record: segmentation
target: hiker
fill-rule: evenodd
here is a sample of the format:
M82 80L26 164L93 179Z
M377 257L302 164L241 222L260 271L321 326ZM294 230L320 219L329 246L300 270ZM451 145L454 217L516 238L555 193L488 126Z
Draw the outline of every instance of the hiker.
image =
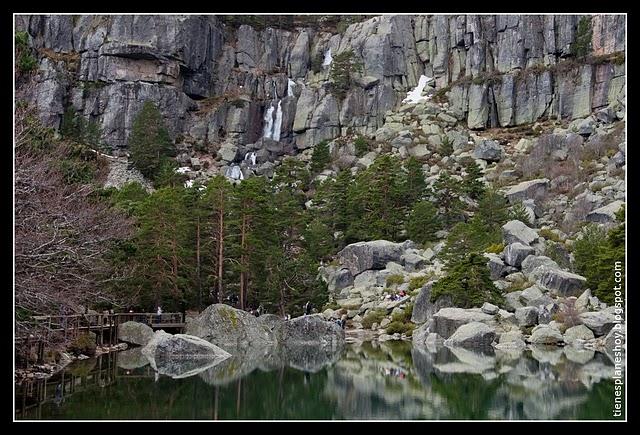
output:
M156 322L160 324L162 312L162 308L158 305L157 310Z
M339 323L342 329L345 329L346 325L347 317L347 315L343 315L341 319L340 318L340 323Z
M304 305L304 314L307 315L311 314L312 306L312 305L310 301L306 301L308 302Z

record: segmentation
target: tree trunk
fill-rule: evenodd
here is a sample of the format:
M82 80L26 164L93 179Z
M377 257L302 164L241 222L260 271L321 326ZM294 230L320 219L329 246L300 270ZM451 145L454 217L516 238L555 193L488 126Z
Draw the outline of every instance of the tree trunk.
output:
M246 215L243 215L242 219L241 234L241 258L240 262L241 266L240 279L240 308L244 310L245 306L245 296L246 288L245 290L246 280L246 257L245 253L246 245Z
M223 290L223 278L224 248L224 201L224 193L222 189L220 191L220 200L218 210L218 256L217 282L218 302L222 303L224 297Z

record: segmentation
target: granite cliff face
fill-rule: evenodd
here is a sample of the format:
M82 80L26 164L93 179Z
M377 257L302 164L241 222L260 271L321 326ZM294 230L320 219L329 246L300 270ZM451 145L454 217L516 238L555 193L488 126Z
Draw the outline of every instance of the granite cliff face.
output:
M605 106L620 107L624 98L624 64L619 55L625 48L625 16L589 16L591 30L591 60L576 62L574 55L580 16L496 16L490 15L382 16L349 25L343 33L331 33L319 27L296 27L291 30L226 25L219 16L17 16L15 30L29 32L29 44L37 53L39 65L31 84L18 90L35 103L44 122L58 128L64 111L70 107L101 125L103 141L115 151L125 149L132 122L145 100L153 100L161 109L183 163L198 149L223 164L243 161L248 153L255 151L258 163L272 162L286 154L295 154L323 140L353 133L374 136L391 110L397 109L422 75L435 79L427 86L447 97L450 111L470 129L527 124L543 118L581 118ZM329 92L328 81L330 57L351 48L363 65L362 76L341 102Z

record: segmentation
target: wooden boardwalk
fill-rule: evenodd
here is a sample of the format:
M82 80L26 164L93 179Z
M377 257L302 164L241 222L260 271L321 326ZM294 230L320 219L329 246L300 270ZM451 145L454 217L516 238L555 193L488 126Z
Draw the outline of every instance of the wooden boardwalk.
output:
M118 343L118 326L128 321L133 321L146 324L155 330L162 329L176 330L182 332L185 325L184 315L180 313L164 313L159 315L155 313L88 313L86 314L38 316L33 316L30 323L39 335L30 335L16 336L15 345L27 351L28 355L35 346L38 364L44 360L45 344L50 342L52 338L56 337L65 341L73 340L79 335L86 332L93 332L96 337L96 346L112 346Z

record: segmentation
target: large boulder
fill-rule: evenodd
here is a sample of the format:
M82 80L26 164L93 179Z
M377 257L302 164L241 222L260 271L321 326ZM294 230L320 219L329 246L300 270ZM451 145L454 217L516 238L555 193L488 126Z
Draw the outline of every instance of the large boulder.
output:
M185 328L186 333L206 340L220 346L230 346L263 345L275 343L278 339L272 327L251 314L224 304L213 304L208 307L198 316L187 320Z
M562 344L564 341L563 337L560 331L556 328L547 324L539 325L533 329L531 336L529 340L531 344L542 344L551 345Z
M490 162L496 162L500 160L502 156L502 148L498 142L491 140L482 140L477 142L473 153L473 158L484 160Z
M149 326L138 322L128 321L118 325L118 339L125 342L142 346L146 345L151 340L154 335L153 329Z
M529 245L539 238L538 234L532 229L520 221L516 220L511 220L502 227L503 238L506 244L519 243L523 245Z
M544 256L540 256L530 255L523 260L521 266L521 270L525 277L531 281L535 281L539 275L541 275L543 271L550 269L559 269L559 265L555 261L548 257Z
M519 326L524 327L534 326L537 322L538 316L538 309L535 307L523 307L515 310L515 317L517 322Z
M444 343L446 346L458 346L468 348L483 348L490 347L495 338L496 334L494 328L491 327L484 323L478 322L470 322L459 327Z
M549 179L545 178L539 179L525 181L513 186L509 186L505 191L505 195L511 204L513 204L530 199L535 199L544 194L549 186Z
M505 301L505 308L507 311L514 312L518 309L524 307L520 299L522 291L515 291L507 293L504 297Z
M601 310L603 311L581 313L579 316L583 324L591 330L597 336L602 336L608 334L617 322L615 316L609 311Z
M564 297L573 296L579 296L586 282L586 278L570 272L559 269L552 269L552 268L544 271L537 280L538 284L550 290L554 294Z
M288 345L295 343L298 344L311 344L319 346L335 348L343 345L345 337L344 331L337 323L325 320L321 314L316 315L310 315L298 317L285 322L283 333L283 341Z
M497 254L491 253L484 253L483 255L488 259L487 266L490 272L490 280L498 280L506 274L506 266L501 258Z
M434 282L428 282L421 290L415 301L412 313L411 321L418 324L426 322L430 320L436 312L438 312L441 308L450 307L453 305L450 296L440 296L435 302L431 302L431 292Z
M450 337L460 326L472 322L481 322L491 324L494 320L494 316L484 313L479 309L447 308L443 308L433 315L433 324L431 328L431 332L434 332L446 339Z
M404 244L391 242L384 240L377 240L375 241L354 243L347 246L338 253L338 260L346 267L347 267L354 276L366 270L376 270L385 268L387 263L391 261L399 263L404 250Z
M534 254L535 250L531 247L518 242L507 245L504 250L504 260L506 264L516 267L520 267L523 260L530 255Z
M590 222L603 223L609 223L616 222L616 218L615 213L624 205L624 201L616 200L609 204L592 211L586 216L586 220Z
M572 344L576 343L576 340L582 340L587 341L595 338L594 334L589 328L584 325L577 325L567 329L564 334L564 341L568 344Z

